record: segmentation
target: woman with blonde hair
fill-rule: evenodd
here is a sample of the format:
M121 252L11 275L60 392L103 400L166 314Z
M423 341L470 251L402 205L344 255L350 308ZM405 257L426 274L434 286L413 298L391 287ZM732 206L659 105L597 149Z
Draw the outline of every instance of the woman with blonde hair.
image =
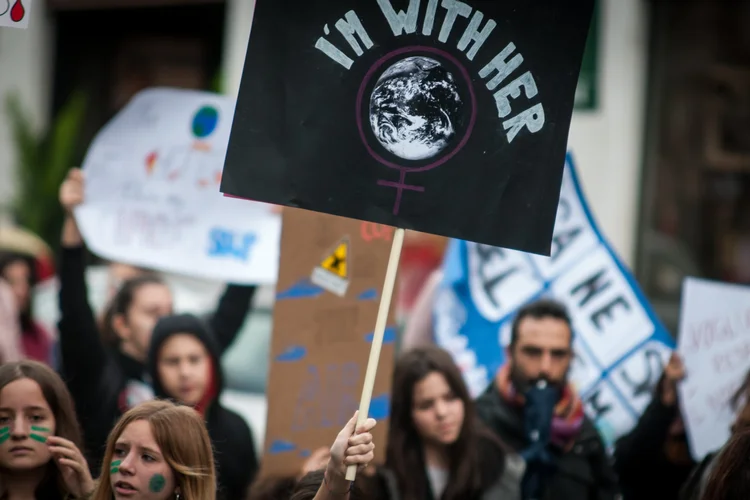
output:
M136 406L122 416L109 436L103 461L104 467L92 500L128 499L133 500L216 500L216 479L211 443L203 421L194 409L164 401L151 401Z

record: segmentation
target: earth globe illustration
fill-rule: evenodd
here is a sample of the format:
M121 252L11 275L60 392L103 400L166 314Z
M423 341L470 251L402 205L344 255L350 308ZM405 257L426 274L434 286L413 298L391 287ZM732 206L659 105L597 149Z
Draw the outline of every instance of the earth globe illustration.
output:
M192 125L192 132L194 136L201 139L207 137L215 130L218 123L218 110L211 106L204 106L196 112L193 118Z
M383 72L375 84L370 97L369 116L372 131L378 142L389 152L404 160L417 161L432 158L444 151L457 135L457 127L462 117L464 105L453 75L442 63L432 58L423 56L410 56L395 62Z

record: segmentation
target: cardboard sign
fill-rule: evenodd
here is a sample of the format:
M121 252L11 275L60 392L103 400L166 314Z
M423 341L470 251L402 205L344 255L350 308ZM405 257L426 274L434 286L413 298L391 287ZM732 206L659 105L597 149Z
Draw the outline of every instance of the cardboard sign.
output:
M730 429L736 417L736 412L730 403L731 398L743 383L750 369L750 286L717 282L694 278L686 278L683 282L678 350L683 360L687 376L679 386L679 401L681 406L692 456L697 461L702 460L705 455L720 448L730 438ZM738 401L741 406L745 401Z
M83 163L86 180L85 203L76 209L76 217L88 246L99 255L113 260L180 274L240 284L270 284L276 281L282 218L265 203L251 203L222 196L218 189L235 104L234 99L208 92L165 88L154 88L141 91L96 135Z
M225 194L548 255L559 191L575 91L594 0L408 0L327 0L323 1L257 0L221 188Z
M26 29L29 21L29 8L30 10L32 0L0 0L0 27L12 27Z
M546 257L461 241L453 241L448 249L444 266L444 281L435 298L435 335L437 343L451 352L462 371L472 394L477 395L484 391L505 361L505 348L510 340L512 321L518 309L529 302L542 297L558 300L566 305L573 322L575 359L569 377L584 400L588 414L597 425L606 443L612 445L616 438L630 430L652 397L652 391L674 346L674 341L657 317L633 277L618 258L597 227L577 179L572 159L569 155L564 174L554 235L552 257Z
M268 390L268 415L262 474L267 475L296 475L306 458L317 448L330 446L338 433L358 408L391 242L384 239L363 238L371 231L364 231L362 225L368 223L306 211L290 209L283 212L281 255L274 316ZM373 440L381 451L375 457L383 460L387 433L396 322L392 318L388 323L369 414L378 421Z

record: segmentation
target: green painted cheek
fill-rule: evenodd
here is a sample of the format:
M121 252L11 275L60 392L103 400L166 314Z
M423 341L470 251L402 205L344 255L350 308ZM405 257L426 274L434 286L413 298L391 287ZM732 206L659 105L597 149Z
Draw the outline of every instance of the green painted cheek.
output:
M41 443L46 443L47 437L39 433L51 433L51 429L46 427L32 425L31 428L30 438Z
M166 484L166 481L163 475L157 473L152 476L149 483L149 490L153 493L160 493L164 488Z
M115 474L119 472L119 465L120 465L122 461L120 460L116 460L112 462L111 463L110 474Z
M37 434L31 433L30 436L30 438L37 441L41 443L46 443L47 439L47 437Z
M4 427L0 428L0 444L2 444L7 441L10 437L10 428L6 426L7 427Z

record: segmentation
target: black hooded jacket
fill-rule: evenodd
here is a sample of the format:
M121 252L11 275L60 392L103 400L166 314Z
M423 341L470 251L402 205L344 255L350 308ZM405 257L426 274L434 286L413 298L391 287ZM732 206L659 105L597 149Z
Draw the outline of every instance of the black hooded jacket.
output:
M62 368L62 375L75 402L78 417L84 432L84 451L93 474L98 475L107 438L114 425L124 412L138 402L152 398L151 389L144 364L124 354L118 349L107 346L102 339L96 319L88 298L89 293L85 277L86 263L84 246L62 248L59 270L60 289L59 294L60 321L58 325ZM217 309L210 319L211 328L215 333L222 352L230 346L241 329L250 308L256 287L229 285L220 300Z
M214 400L208 404L204 417L214 450L218 485L218 500L231 500L245 498L251 483L258 469L258 462L251 430L243 418L239 415L221 406L220 398L224 383L221 367L219 346L207 324L193 315L183 314L162 318L154 328L148 358L148 366L154 392L157 398L170 399L161 383L157 367L158 354L164 342L170 337L177 334L191 334L203 343L212 359L213 363L216 392Z

